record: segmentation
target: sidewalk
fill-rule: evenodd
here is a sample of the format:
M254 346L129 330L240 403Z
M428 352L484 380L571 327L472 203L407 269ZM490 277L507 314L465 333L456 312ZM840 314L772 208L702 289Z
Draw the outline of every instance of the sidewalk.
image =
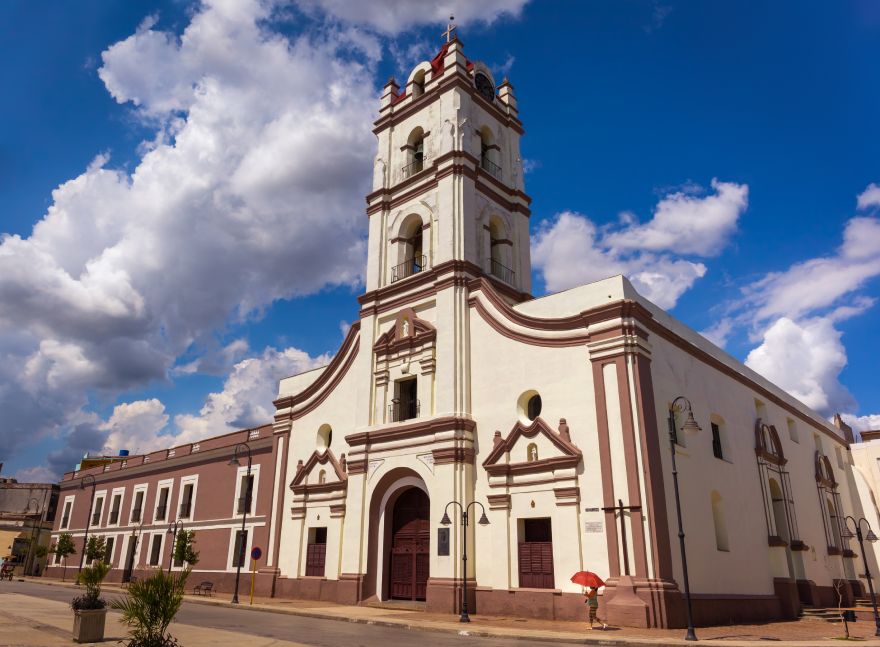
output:
M240 595L241 605L231 605L227 593L211 598L187 595L186 601L195 604L258 609L267 612L331 620L459 634L463 636L480 636L522 641L551 640L563 643L617 645L681 645L690 644L683 640L684 630L617 628L590 631L587 622L570 622L473 615L471 624L461 624L456 616L401 609L338 605L327 602L270 598L255 598L253 606L248 605L248 595ZM843 635L843 625L807 618L797 621L750 625L698 628L697 635L701 643L750 646L765 645L768 641L807 646L835 644ZM850 636L861 639L859 644L880 646L880 640L874 638L874 622L860 621L850 625ZM223 638L204 640L200 637L197 642L181 641L185 645L225 645ZM31 582L71 587L73 583L41 578L28 578ZM109 584L103 588L107 593L124 592L121 588ZM192 627L203 635L214 630ZM176 622L175 627L187 627Z

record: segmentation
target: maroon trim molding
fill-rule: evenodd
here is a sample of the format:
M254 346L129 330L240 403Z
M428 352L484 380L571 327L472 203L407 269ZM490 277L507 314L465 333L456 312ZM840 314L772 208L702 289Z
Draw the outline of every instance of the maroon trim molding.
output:
M473 431L477 425L473 419L455 416L448 416L418 421L407 424L394 423L390 426L374 431L355 433L345 437L346 442L352 447L369 445L413 438L445 431ZM348 462L349 473L353 473L355 460Z

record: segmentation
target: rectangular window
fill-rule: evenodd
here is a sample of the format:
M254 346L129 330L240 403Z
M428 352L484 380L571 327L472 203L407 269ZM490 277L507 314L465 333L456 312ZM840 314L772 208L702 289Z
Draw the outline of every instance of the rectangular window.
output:
M103 498L97 498L94 505L93 516L92 515L91 525L96 526L100 524L100 520L102 515Z
M411 378L395 382L395 397L392 402L391 407L391 416L392 422L397 422L419 417L419 401L417 395L417 378Z
M105 554L104 559L105 563L109 565L112 564L113 551L114 547L115 540L113 537L109 537L106 539L105 550Z
M326 543L327 537L327 527L318 527L309 530L309 543L307 547L306 572L306 576L318 576L323 577L325 573Z
M162 534L153 534L152 541L149 565L154 566L158 566L160 562L162 542Z
M118 524L119 518L120 506L121 508L122 494L117 494L113 496L109 520L108 519L108 524Z
M169 496L169 488L165 487L160 490L158 502L155 515L155 520L162 521L166 519L167 508L167 504Z
M246 474L241 476L239 492L239 497L237 503L237 514L243 514L247 511L247 514L252 514L254 475L252 474L249 476Z
M789 437L795 443L799 442L798 437L797 427L795 421L789 418L787 421L787 425Z
M69 501L65 503L60 529L66 529L69 527L70 515L72 504L73 503Z
M138 491L135 495L134 503L132 508L130 522L133 523L139 523L141 520L143 503L144 499L144 491Z
M719 459L723 459L723 452L721 440L721 431L719 425L713 422L711 424L713 455Z
M247 530L243 531L240 530L236 532L233 554L233 561L232 565L234 569L240 566L246 566L246 562L244 553L246 548L248 531Z
M182 519L190 519L192 502L193 492L194 485L191 483L184 484L183 497L180 507L179 516Z
M536 588L551 589L555 588L554 578L552 536L550 518L543 519L523 519L520 531L520 538L518 555L519 559L519 587L524 588Z

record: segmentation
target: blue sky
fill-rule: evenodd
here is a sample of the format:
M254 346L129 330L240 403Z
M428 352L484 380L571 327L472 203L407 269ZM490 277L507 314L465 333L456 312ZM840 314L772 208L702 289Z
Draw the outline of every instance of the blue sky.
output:
M381 86L391 74L400 79L437 49L448 8L427 2L358 4L307 0L290 3L4 3L0 9L0 40L5 98L0 107L0 354L1 459L6 473L37 479L71 467L86 449L147 449L269 420L277 378L327 361L356 315L366 244L364 206L375 142L370 130ZM531 196L535 295L623 271L657 302L826 415L841 410L860 428L880 428L880 400L875 385L880 261L880 162L879 4L871 2L586 2L491 0L454 7L467 55L511 78L525 127L526 189Z

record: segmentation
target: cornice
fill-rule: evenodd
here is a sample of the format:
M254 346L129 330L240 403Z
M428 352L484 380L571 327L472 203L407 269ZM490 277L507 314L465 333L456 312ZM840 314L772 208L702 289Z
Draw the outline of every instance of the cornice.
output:
M346 442L352 447L367 446L372 446L383 443L409 439L438 433L446 431L464 431L473 432L477 424L473 419L456 416L444 416L446 417L431 418L423 420L418 419L414 422L394 423L371 431L355 433L345 437ZM351 461L350 465L355 462Z

